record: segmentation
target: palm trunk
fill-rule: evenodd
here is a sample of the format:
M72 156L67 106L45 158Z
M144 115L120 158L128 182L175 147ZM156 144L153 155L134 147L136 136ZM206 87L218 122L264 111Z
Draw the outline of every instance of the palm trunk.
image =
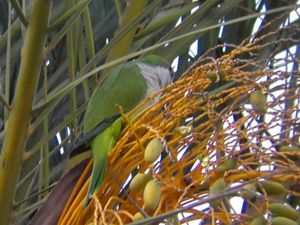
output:
M17 183L22 165L22 158L27 139L27 130L31 119L32 105L38 82L41 67L43 59L43 54L47 33L47 27L52 0L33 0L32 7L31 16L26 34L23 48L21 54L21 62L15 94L9 117L5 126L5 137L0 158L0 200L1 204L0 217L0 225L4 225L8 224L13 207L14 197Z

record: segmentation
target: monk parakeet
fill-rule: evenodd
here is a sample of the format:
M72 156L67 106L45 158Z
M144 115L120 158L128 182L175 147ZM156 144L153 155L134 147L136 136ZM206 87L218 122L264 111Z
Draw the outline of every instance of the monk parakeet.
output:
M129 62L119 66L111 72L95 90L91 97L87 107L83 122L83 130L84 134L88 133L103 123L114 118L118 117L118 112L117 105L121 106L125 113L127 112L135 107L141 101L171 83L172 77L172 73L168 63L163 59L155 55L148 55ZM108 157L110 151L114 146L121 131L121 116L103 131L98 134L91 140L90 145L92 150L94 162L93 163L92 175L85 203L86 206L90 198L99 188L102 182L107 165Z

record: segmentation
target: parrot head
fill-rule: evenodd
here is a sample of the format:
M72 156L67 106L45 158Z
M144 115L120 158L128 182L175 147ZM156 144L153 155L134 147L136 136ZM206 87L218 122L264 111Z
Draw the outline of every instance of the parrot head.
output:
M150 96L161 89L165 87L171 83L173 78L173 72L167 61L160 57L156 55L146 55L136 60L137 65L140 69L143 76L146 80L147 84L147 90L145 98Z
M146 64L154 66L152 67L158 66L166 68L170 67L169 66L169 62L164 59L158 56L153 54L148 54L150 55L143 56L137 59L138 62L144 63Z

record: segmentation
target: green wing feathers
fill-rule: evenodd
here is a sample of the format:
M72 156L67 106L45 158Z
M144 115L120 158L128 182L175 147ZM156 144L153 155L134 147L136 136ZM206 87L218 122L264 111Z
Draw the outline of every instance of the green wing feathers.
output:
M117 69L112 72L94 92L87 107L87 109L84 120L84 133L88 132L102 122L103 120L111 118L114 116L118 115L118 111L116 105L120 105L124 110L126 112L130 110L140 102L144 97L146 93L147 87L145 78L141 76L141 72L139 68L135 63L131 62L123 65Z

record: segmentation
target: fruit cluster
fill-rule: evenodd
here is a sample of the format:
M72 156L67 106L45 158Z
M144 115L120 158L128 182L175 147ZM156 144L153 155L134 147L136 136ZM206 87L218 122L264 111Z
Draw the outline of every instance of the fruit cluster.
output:
M143 199L145 205L147 209L154 211L159 205L161 192L159 184L154 180L151 177L151 175L142 173L139 173L135 175L130 184L130 190L133 191L137 192L144 188ZM160 155L163 150L163 144L159 138L153 138L148 144L145 150L144 155L144 160L148 163L153 163L158 159ZM134 220L138 220L144 217L142 215L139 211L138 213L134 215Z

